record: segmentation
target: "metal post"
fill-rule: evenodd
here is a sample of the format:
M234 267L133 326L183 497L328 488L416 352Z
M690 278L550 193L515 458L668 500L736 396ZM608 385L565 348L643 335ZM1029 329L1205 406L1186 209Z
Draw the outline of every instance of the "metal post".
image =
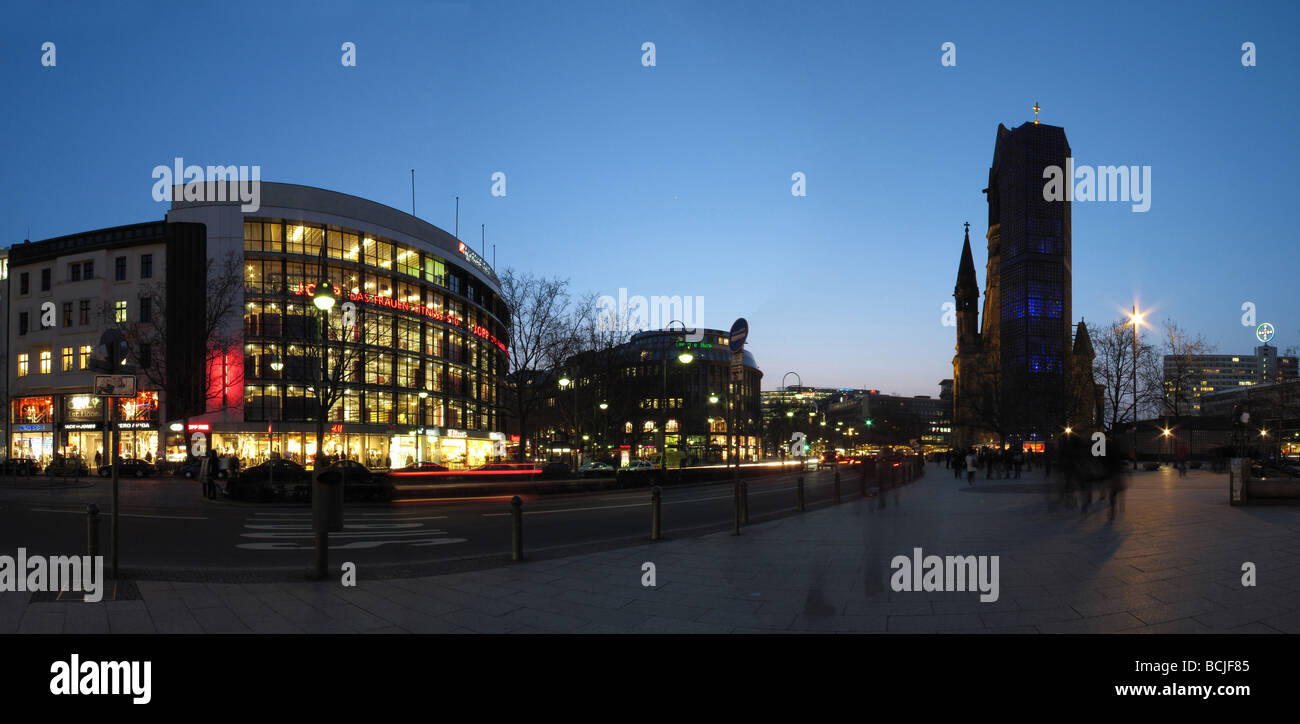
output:
M661 505L662 491L660 485L655 485L652 489L652 510L651 533L651 541L659 541L661 537Z
M109 407L109 414L111 430L110 436L112 444L111 457L112 463L112 512L110 532L111 542L111 560L112 578L118 579L119 501L119 462L118 449L120 444L119 433L116 428L114 420L115 398L105 397Z
M804 477L800 475L797 480L797 512L805 512L805 498Z
M1138 470L1137 451L1137 447L1138 433L1137 429L1138 417L1138 394L1136 378L1136 372L1139 350L1138 346L1139 342L1137 311L1136 304L1133 305L1133 313L1134 336L1133 345L1132 376L1134 409L1133 433L1132 438L1133 446L1132 450L1134 471Z
M749 525L748 496L747 481L740 481L740 492L742 525Z
M522 500L518 495L514 495L510 502L512 518L512 561L523 561L522 513Z
M839 504L841 501L841 481L840 474L837 470L834 474L834 504Z
M738 466L733 466L733 535L741 535L741 498L740 483L738 475ZM731 389L731 384L729 380L727 399L727 452L729 465L734 462L732 458L735 452L738 452L738 443L733 453L732 444L732 439L734 435L734 425L735 415L732 409L734 398Z
M98 506L94 504L87 505L87 547L88 555L92 560L98 555L99 547L99 510Z

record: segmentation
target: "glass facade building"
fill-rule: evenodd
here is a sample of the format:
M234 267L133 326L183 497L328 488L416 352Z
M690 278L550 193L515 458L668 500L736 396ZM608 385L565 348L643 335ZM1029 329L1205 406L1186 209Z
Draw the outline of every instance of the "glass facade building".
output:
M227 333L239 342L218 356L220 369L208 369L209 396L205 414L188 417L172 437L168 453L182 456L194 432L203 433L219 453L232 453L248 464L282 456L309 466L316 451L315 429L319 407L314 387L324 346L328 375L338 380L337 401L327 409L323 453L383 469L430 461L455 469L478 466L492 459L503 431L501 381L506 372L509 320L496 275L481 256L447 232L390 207L336 192L286 184L262 183L260 209L245 213L237 201L175 202L167 218L206 224L210 259L239 256L243 280L239 323ZM324 321L311 299L326 279L337 302ZM329 329L322 346L321 329Z

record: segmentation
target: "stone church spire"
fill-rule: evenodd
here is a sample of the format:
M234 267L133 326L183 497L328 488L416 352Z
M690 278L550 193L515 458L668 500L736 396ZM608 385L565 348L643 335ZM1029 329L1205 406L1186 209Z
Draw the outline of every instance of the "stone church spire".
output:
M965 225L965 236L954 294L956 305L958 344L959 352L964 346L978 344L978 304L980 295L969 237L969 221Z

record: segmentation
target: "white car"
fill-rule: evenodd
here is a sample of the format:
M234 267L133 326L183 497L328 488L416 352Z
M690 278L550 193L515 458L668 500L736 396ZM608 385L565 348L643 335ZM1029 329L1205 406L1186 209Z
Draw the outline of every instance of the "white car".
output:
M656 465L652 462L647 460L633 460L620 470L628 472L654 470Z
M578 472L580 477L612 475L615 470L611 465L602 462L589 460L585 462L579 467Z

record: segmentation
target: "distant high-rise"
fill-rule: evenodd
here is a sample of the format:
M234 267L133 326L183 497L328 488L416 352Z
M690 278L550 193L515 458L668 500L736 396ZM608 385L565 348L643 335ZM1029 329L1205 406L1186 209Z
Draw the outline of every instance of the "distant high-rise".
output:
M954 359L955 442L962 446L995 439L1027 441L1036 447L1068 426L1089 428L1096 414L1091 381L1092 349L1082 322L1076 335L1071 319L1071 202L1044 199L1044 170L1053 165L1064 169L1071 152L1063 128L1034 122L1010 130L999 124L987 189L988 214L986 284L981 325L976 314L979 292L967 230L954 296L957 301L957 355Z

